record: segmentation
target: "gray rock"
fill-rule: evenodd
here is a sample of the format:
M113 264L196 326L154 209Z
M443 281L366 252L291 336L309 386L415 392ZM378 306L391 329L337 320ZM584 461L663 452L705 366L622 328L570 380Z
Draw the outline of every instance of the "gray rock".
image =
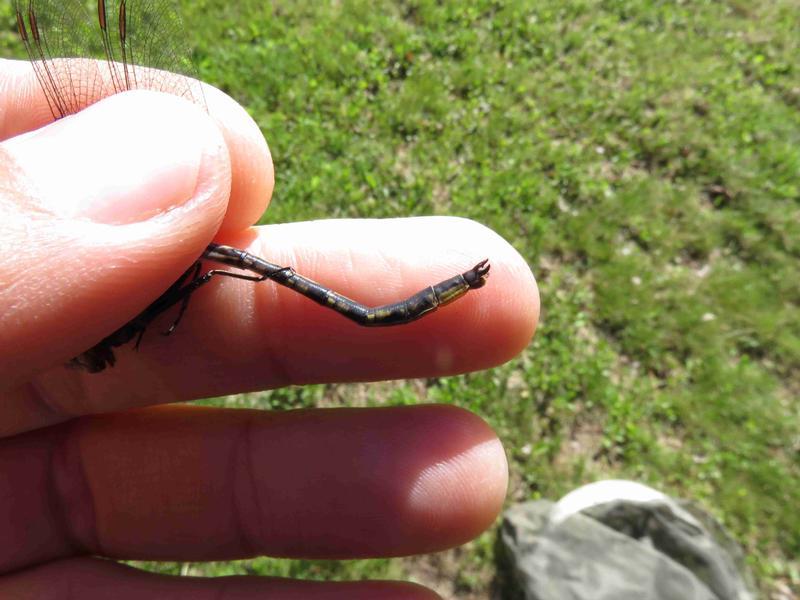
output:
M585 506L579 511L565 513L563 504L541 500L512 506L505 512L501 538L526 600L752 600L754 596L746 583L750 581L748 574L741 575L738 569L744 569L740 552L728 535L721 535L722 527L707 515L699 520L678 502L660 494L645 500L603 498L602 502ZM708 520L716 526L708 528L702 523Z

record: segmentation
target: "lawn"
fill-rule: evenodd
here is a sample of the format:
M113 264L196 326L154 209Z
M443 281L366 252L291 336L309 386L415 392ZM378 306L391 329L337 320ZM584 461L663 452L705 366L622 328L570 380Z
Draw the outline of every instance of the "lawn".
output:
M694 499L718 517L743 546L764 594L786 587L800 593L800 200L800 1L561 1L231 2L205 0L181 3L200 77L240 100L263 129L274 155L278 186L265 223L323 218L457 215L481 221L504 236L527 258L540 284L543 312L536 340L515 360L491 371L435 380L293 388L215 400L216 404L283 409L311 405L451 403L471 409L490 422L505 443L512 471L508 502L557 497L581 483L608 476L635 479L675 495ZM262 559L210 565L161 565L161 571L202 574L257 573L314 578L399 577L434 585L446 597L475 599L507 596L494 529L460 549L429 557L336 563ZM9 8L4 6L3 56L19 55Z

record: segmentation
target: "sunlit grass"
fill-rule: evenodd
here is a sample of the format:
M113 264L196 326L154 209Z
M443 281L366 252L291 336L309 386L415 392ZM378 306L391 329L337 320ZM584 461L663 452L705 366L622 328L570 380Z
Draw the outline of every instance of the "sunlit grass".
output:
M743 546L764 588L779 578L800 586L800 407L800 114L799 7L796 2L557 2L553 1L236 3L211 0L183 4L202 77L242 101L265 132L276 162L276 195L265 222L349 216L362 217L455 214L483 221L512 242L529 261L542 288L543 316L537 339L518 359L493 371L456 378L378 386L290 389L223 401L228 404L280 408L339 403L375 404L426 401L457 403L484 416L504 439L512 467L511 500L558 496L580 483L606 476L634 478L676 495L695 498L722 520ZM420 576L419 560L336 564L259 560L227 566L191 566L194 573L248 572L324 578ZM480 576L456 580L454 562L440 559L442 589L460 598L487 598L496 559L492 531L456 555Z

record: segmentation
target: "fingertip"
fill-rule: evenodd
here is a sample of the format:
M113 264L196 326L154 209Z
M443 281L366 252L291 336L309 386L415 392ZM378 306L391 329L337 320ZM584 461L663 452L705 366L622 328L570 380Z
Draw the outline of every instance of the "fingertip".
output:
M220 229L228 233L245 229L258 221L269 203L274 185L274 170L269 147L257 124L237 102L225 93L207 84L202 84L202 95L206 105L196 109L208 113L221 131L230 156L231 173L230 202ZM53 117L45 95L29 61L0 60L0 140L35 130L51 122ZM75 61L70 64L70 74L86 88L80 99L83 106L76 106L75 110L88 106L110 93L107 86L97 85L97 65L92 62ZM180 82L183 78L176 75L172 87L178 90L185 88ZM144 69L142 78L147 81L149 71ZM172 85L168 81L164 88L168 90ZM190 81L189 86L194 86L197 82Z
M79 219L101 224L118 225L144 221L173 210L189 201L217 205L217 223L224 211L230 185L230 164L224 141L217 128L204 112L188 102L171 95L144 91L134 91L115 95L95 103L79 113L52 123L35 131L8 140L2 145L27 182L26 190L37 208L59 219Z
M496 352L493 367L502 364L518 355L531 343L537 329L541 310L539 288L531 268L523 256L505 240L492 231L492 235L498 239L498 246L503 249L499 254L500 272L495 279L497 283L488 302L494 303L494 313L493 327L497 336Z
M489 425L480 417L464 409L448 405L426 406L428 422L424 430L436 433L428 437L418 435L420 455L428 455L429 465L420 471L410 488L408 499L409 520L414 521L421 531L436 532L435 549L455 546L473 539L493 523L502 509L508 487L508 464L503 446Z
M242 106L221 91L210 86L205 86L205 96L208 103L210 113L221 129L230 154L232 178L229 206L219 233L224 236L244 230L258 222L270 202L274 187L274 167L269 146L258 125Z

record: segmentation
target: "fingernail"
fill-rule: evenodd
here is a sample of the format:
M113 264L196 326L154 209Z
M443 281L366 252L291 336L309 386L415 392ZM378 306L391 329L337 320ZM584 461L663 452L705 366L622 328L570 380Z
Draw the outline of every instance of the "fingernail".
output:
M26 191L43 209L66 218L81 218L104 224L123 224L144 221L181 205L193 197L206 147L218 143L219 135L213 131L214 127L202 112L184 101L167 95L147 92L133 92L110 97L76 114L53 123L37 131L8 140L4 145L15 160L31 189Z

